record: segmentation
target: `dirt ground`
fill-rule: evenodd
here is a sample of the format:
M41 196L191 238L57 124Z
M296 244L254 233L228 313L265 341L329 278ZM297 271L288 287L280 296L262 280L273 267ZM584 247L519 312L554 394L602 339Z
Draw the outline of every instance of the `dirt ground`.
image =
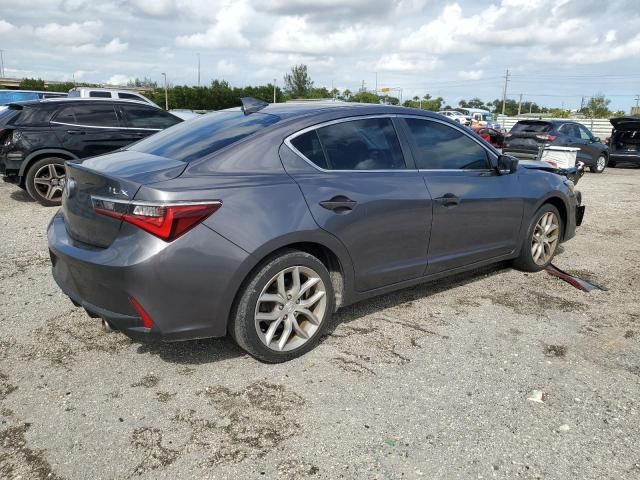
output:
M50 274L45 229L54 210L40 207L14 186L0 183L0 478L43 479L136 478L333 479L476 478L615 479L640 478L640 169L609 169L601 175L587 173L579 185L587 205L586 219L576 238L564 245L555 262L559 267L605 286L609 290L583 293L544 272L526 275L501 265L391 294L344 309L338 314L332 333L311 353L284 365L264 365L243 354L230 340L222 339L154 346L133 343L119 333L108 334L58 290ZM544 392L542 402L528 400L536 390Z

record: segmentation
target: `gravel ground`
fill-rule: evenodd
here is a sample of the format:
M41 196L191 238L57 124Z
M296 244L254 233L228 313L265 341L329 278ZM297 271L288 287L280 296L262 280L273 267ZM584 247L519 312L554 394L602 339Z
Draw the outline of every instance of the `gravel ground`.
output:
M637 290L640 279L640 169L610 169L602 175L586 174L580 183L587 206L587 217L576 238L564 245L555 262L561 268L602 284L609 290L584 293L545 273L523 274L502 265L377 298L342 310L330 335L311 353L287 364L272 366L254 361L226 339L151 346L133 343L121 334L108 334L60 293L50 275L45 230L53 211L34 204L16 187L0 183L0 478L75 479L100 478L253 478L312 479L488 478L603 479L640 478L640 313ZM544 392L544 402L528 401L535 390Z

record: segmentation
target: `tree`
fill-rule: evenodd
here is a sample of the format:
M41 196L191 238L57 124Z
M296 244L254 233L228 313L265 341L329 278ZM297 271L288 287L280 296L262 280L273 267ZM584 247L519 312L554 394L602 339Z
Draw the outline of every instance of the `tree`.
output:
M607 99L603 94L597 94L589 99L587 103L586 107L581 109L581 113L585 114L589 118L606 118L610 116L611 112L608 107L612 100Z
M43 79L27 78L23 78L19 84L19 89L26 90L41 90L39 91L45 90L45 83Z
M365 91L361 91L351 97L352 102L366 103L379 104L380 102L380 97L374 93Z
M129 80L126 86L133 87L158 88L158 83L155 81L147 77L140 79L136 77L133 81Z
M72 82L65 82L61 83L49 84L46 89L48 91L63 92L67 92L75 87L75 84Z
M465 108L473 108L484 109L489 110L489 106L484 104L484 102L480 99L476 97L468 101L468 102L464 100L460 100L459 105L460 107Z
M342 92L342 96L340 97L339 98L346 101L349 101L352 96L352 92L348 89L346 89Z
M441 97L434 98L429 94L425 94L421 100L418 96L414 96L413 99L405 101L403 104L404 107L414 108L432 111L440 111L444 103L444 99Z
M285 91L290 98L307 98L313 88L313 82L308 73L307 65L303 64L295 65L291 68L291 72L285 75L284 78Z

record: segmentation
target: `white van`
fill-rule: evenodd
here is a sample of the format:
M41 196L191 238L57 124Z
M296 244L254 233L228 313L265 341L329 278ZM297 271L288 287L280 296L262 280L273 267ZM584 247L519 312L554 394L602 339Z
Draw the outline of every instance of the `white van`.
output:
M494 120L493 114L487 110L482 109L470 108L458 108L457 110L470 117L471 121L471 127L482 127L487 128L500 129L500 125L496 122Z
M134 91L104 88L84 87L75 87L69 91L68 97L85 98L104 98L121 99L138 101L152 105L160 108L158 105L142 95Z

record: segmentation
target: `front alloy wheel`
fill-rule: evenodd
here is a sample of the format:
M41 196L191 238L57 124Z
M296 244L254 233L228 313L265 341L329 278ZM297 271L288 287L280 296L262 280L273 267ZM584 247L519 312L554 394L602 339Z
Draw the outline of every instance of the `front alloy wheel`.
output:
M560 225L557 217L554 212L549 211L544 213L535 226L531 243L531 253L533 260L537 265L544 266L550 262L554 255L559 241Z
M597 160L595 166L591 167L590 168L591 172L596 173L602 173L605 169L607 165L607 159L605 155L600 155Z

